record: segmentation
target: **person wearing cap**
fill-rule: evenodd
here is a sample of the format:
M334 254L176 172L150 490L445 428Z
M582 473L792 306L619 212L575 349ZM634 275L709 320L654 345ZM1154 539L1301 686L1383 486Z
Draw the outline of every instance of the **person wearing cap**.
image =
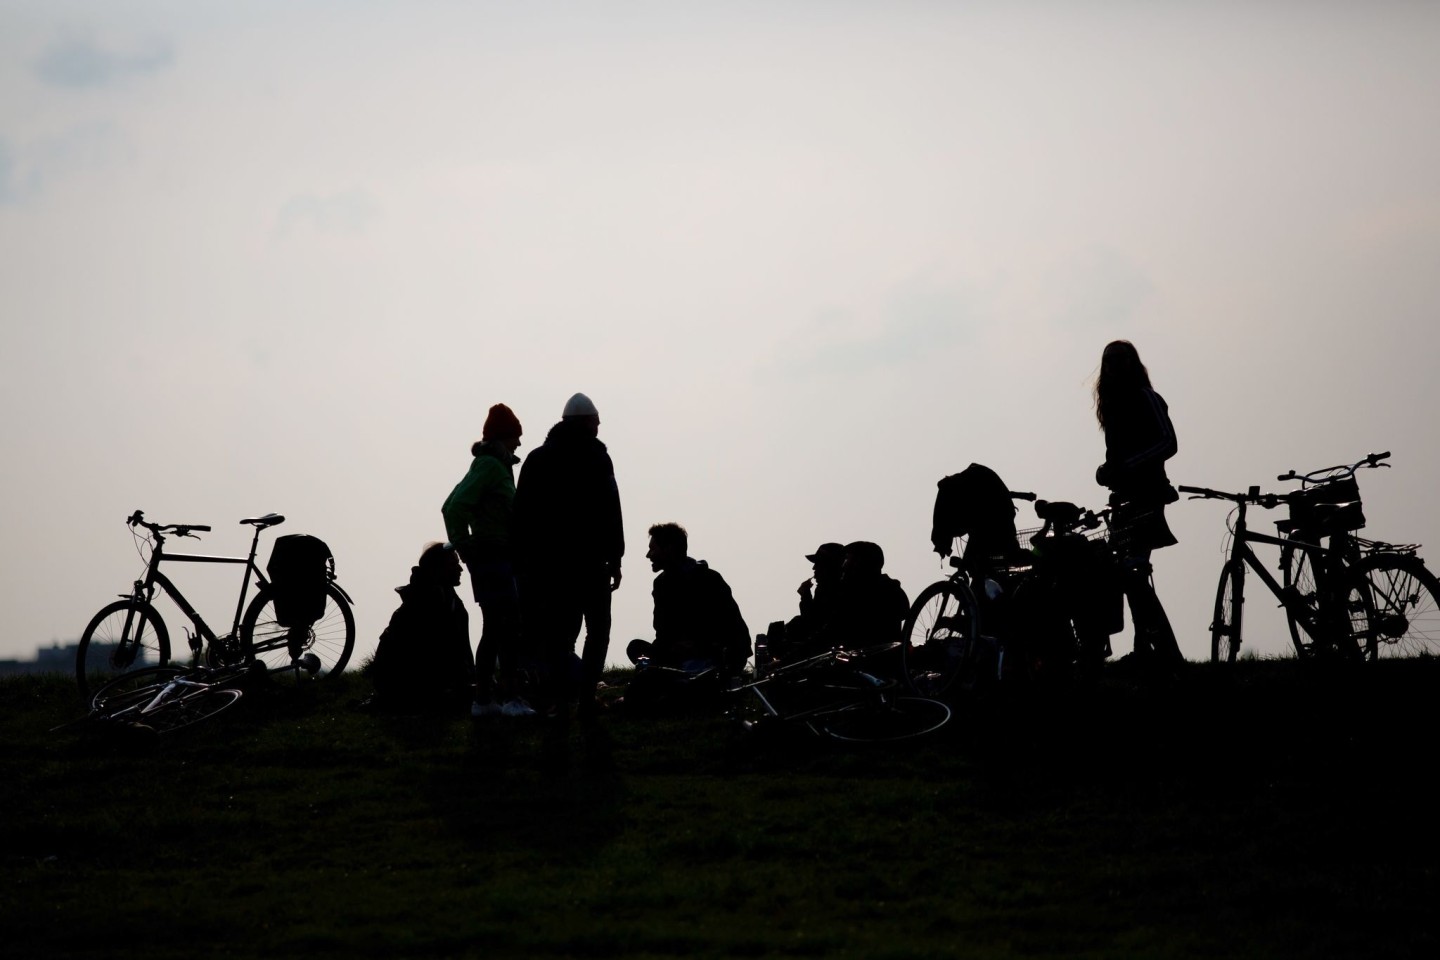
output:
M821 543L814 553L805 556L811 562L813 575L802 582L797 590L799 597L799 614L786 623L771 624L767 639L767 654L783 659L801 657L817 652L815 641L834 618L838 604L840 581L844 557L844 547L838 542Z
M455 591L462 578L461 561L451 545L435 542L425 545L406 585L395 588L402 600L379 639L377 651L365 671L375 686L376 694L369 707L388 712L441 713L458 712L470 704L473 664L465 605Z
M601 418L594 403L583 393L575 393L565 404L561 420L551 428L543 444L526 456L516 489L515 514L520 579L527 617L527 643L536 644L534 652L546 664L553 707L562 718L577 699L582 713L594 710L594 693L606 661L611 629L611 594L621 583L621 565L625 549L620 499L613 464L605 444L597 438ZM578 678L573 667L576 642L583 624L585 635Z
M515 716L533 715L535 711L518 692L520 608L514 567L513 508L516 490L513 469L523 430L520 421L504 403L490 407L480 440L471 446L472 461L468 472L443 503L442 510L447 535L469 570L474 597L482 612L483 627L475 658L475 698L471 714L478 717L500 714Z

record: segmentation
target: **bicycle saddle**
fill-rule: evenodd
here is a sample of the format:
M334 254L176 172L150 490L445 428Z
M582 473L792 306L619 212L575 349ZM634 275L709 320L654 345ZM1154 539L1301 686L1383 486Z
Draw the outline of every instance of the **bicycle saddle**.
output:
M260 529L283 523L286 518L282 515L270 513L263 516L255 518L248 518L238 521L242 524L252 525Z

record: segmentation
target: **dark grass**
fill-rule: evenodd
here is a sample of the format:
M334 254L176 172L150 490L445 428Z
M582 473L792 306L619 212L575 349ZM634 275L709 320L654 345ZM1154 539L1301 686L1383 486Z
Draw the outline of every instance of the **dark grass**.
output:
M480 723L372 716L349 709L364 683L252 692L229 714L167 738L80 738L46 731L76 713L72 690L59 677L0 681L0 808L6 829L0 897L7 957L99 957L131 952L168 957L590 957L759 956L949 957L1387 957L1440 955L1434 920L1440 833L1430 802L1432 719L1440 662L1383 663L1356 673L1319 672L1293 662L1248 662L1226 672L1198 665L1164 689L1110 680L1092 691L1000 696L959 709L953 724L928 741L869 749L831 745L798 730L747 740L718 720L648 721L611 714L594 727L499 719Z

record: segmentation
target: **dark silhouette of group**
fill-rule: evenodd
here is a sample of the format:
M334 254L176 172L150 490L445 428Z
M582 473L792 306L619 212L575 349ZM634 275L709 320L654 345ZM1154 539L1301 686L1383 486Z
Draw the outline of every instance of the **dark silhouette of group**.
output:
M372 668L379 698L400 709L426 705L449 710L469 697L472 716L531 716L539 709L559 717L592 716L610 642L612 593L619 587L625 546L620 499L611 457L598 436L601 416L590 398L578 392L566 402L561 418L515 474L524 429L506 404L491 406L467 471L442 504L447 543L427 544L382 638ZM1153 667L1172 668L1182 660L1151 578L1150 553L1176 542L1164 520L1164 506L1177 498L1163 467L1178 447L1167 409L1132 344L1116 340L1105 347L1094 393L1096 418L1105 436L1106 454L1095 479L1110 489L1111 533L1135 627L1135 655ZM632 709L674 702L688 685L670 681L712 676L715 690L742 672L751 653L750 632L723 576L690 554L687 531L675 522L650 526L647 556L654 571L654 640L631 642L626 651L639 670L626 699ZM884 552L875 542L823 543L807 557L814 574L800 585L798 615L771 624L755 649L758 659L796 660L838 647L857 648L901 640L910 602L900 583L884 573ZM988 562L1019 551L1010 496L995 472L974 465L941 483L932 538L936 551L948 555L955 535L969 535L964 564L980 578ZM471 658L466 610L455 595L462 560L482 617L482 635ZM1096 663L1109 654L1107 635L1081 639L1081 657ZM578 656L575 647L583 627L584 641Z

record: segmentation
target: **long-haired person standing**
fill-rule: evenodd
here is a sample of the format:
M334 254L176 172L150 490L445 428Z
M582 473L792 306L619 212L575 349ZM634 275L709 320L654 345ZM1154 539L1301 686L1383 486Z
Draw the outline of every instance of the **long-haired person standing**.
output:
M1096 473L1097 483L1110 489L1111 539L1121 566L1124 590L1130 608L1135 635L1134 650L1140 666L1170 673L1183 662L1171 625L1153 587L1151 551L1177 543L1165 520L1164 507L1179 498L1167 476L1163 463L1177 452L1177 439L1165 401L1152 387L1149 374L1133 344L1119 339L1105 346L1094 392L1095 413L1105 438L1106 456Z

